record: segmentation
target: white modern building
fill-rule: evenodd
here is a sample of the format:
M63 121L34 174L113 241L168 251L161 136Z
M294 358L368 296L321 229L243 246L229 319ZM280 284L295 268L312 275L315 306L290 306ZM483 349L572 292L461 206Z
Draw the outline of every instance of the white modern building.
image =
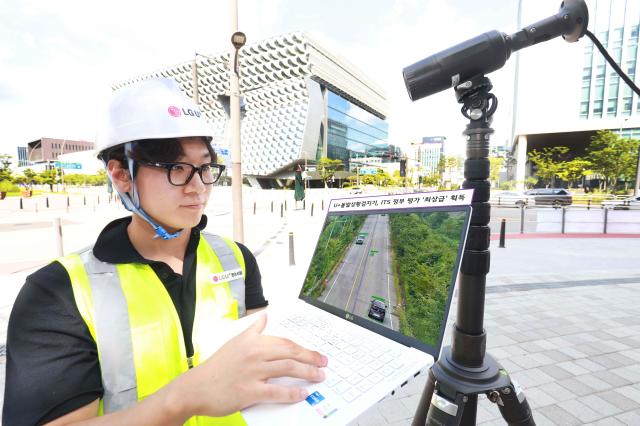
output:
M585 35L579 42L570 44L559 38L519 51L519 65L516 73L517 89L514 106L515 122L511 153L517 161L516 167L510 171L510 178L515 180L521 185L530 172L530 166L527 162L527 152L549 146L568 146L574 155L582 155L597 130L608 129L619 133L625 137L640 138L640 99L618 76L590 40ZM640 0L586 0L589 12L589 30L594 33L620 67L638 84L638 41L640 22ZM556 13L560 2L553 0L522 0L522 25L526 26Z
M241 123L242 172L251 185L266 187L283 184L283 179L292 179L297 164L312 164L323 156L342 160L346 170L351 170L351 158L378 157L384 162L398 161L400 150L388 143L387 99L381 88L345 60L302 33L293 33L246 45L240 51L239 59L241 95L243 99L243 117ZM228 152L227 119L229 84L229 52L212 55L198 55L192 60L116 84L114 89L142 79L158 76L174 78L185 92L199 104L219 138L223 155Z
M440 160L444 154L444 146L446 142L446 137L442 136L435 136L431 137L423 137L422 141L418 143L413 143L414 156L413 158L419 170L421 176L426 176L438 173L438 167Z

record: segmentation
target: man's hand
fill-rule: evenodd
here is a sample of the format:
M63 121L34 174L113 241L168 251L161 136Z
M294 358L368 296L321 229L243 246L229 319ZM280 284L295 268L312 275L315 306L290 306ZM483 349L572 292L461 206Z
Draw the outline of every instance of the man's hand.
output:
M324 381L324 372L319 368L327 366L327 358L314 351L306 349L288 339L261 334L266 325L266 315L261 315L258 320L246 330L226 343L205 362L182 375L169 385L177 391L186 413L190 415L202 415L218 417L230 414L260 402L292 403L300 401L307 397L305 389L268 383L268 379L286 376L316 382Z

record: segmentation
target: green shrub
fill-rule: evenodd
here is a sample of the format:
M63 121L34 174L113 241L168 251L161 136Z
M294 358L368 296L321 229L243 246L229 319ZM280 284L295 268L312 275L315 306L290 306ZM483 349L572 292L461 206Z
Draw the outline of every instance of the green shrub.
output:
M0 192L17 192L20 190L18 186L6 180L2 180L4 181L0 181Z

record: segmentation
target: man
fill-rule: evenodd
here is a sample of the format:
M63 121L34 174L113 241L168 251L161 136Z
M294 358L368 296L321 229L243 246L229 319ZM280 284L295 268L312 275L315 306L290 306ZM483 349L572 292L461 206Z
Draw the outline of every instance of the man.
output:
M266 307L256 260L247 248L228 239L203 233L207 221L203 213L212 189L224 167L217 164L206 123L199 109L182 94L173 80L156 79L138 83L113 92L105 128L98 138L98 154L126 208L135 214L108 224L93 247L55 261L29 276L15 303L9 322L3 423L8 425L37 424L184 424L245 424L238 410L262 401L296 402L306 398L305 390L271 384L267 379L288 376L321 382L327 358L285 339L261 335L267 318L261 317L255 324L211 355L209 345L216 333L216 325Z

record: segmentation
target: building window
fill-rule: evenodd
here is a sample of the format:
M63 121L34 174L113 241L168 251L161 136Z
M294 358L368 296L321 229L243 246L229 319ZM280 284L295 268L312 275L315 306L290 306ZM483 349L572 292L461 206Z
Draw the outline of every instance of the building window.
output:
M607 115L611 117L612 116L616 116L617 110L617 98L609 98L608 102L607 111Z
M631 114L632 104L632 97L624 97L623 100L623 106L622 115L623 115L627 116Z
M589 102L587 101L585 102L581 102L580 109L580 118L585 119L589 118L588 117L589 106Z
M602 100L597 100L595 101L594 102L594 110L593 108L594 117L600 118L601 116L602 118L603 102Z

